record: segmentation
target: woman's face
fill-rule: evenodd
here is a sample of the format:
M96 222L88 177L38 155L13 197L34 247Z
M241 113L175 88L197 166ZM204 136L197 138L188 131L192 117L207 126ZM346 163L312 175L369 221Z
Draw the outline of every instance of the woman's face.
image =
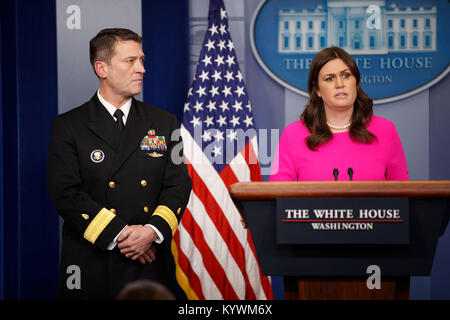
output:
M326 109L336 111L344 111L352 108L357 95L356 80L349 67L345 64L343 60L337 58L332 60L331 60L323 66L318 75L318 88L317 92L318 96L322 98Z

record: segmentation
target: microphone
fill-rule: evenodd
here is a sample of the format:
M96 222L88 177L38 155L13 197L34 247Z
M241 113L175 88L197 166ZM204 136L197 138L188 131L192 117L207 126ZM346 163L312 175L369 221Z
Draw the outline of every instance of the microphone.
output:
M338 180L338 176L339 172L337 168L334 168L333 170L333 174L336 182Z
M354 180L353 179L353 173L354 173L352 168L350 166L348 169L348 173L350 181Z

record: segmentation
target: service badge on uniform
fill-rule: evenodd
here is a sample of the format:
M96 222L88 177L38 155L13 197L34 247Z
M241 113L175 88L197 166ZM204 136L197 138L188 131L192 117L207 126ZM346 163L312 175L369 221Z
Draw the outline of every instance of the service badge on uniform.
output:
M148 129L148 134L144 137L140 144L140 146L141 150L146 151L151 151L146 154L152 157L159 157L163 156L163 152L167 151L167 146L165 138L165 136L156 136L155 134L155 130L151 129L149 131Z
M148 156L155 157L159 157L163 156L163 154L155 152L150 152L152 153L147 153Z
M95 163L99 163L103 161L105 157L104 152L101 150L97 150L99 149L92 151L90 156L91 160Z

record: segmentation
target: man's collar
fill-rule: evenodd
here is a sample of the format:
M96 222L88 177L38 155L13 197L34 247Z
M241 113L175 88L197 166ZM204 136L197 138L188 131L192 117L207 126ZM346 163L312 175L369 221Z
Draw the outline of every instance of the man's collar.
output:
M104 99L100 94L100 88L97 92L97 96L102 105L106 108L110 115L114 118L114 113L117 109L116 107ZM120 109L124 114L124 122L125 124L128 117L130 109L131 108L132 98L129 98L120 108Z

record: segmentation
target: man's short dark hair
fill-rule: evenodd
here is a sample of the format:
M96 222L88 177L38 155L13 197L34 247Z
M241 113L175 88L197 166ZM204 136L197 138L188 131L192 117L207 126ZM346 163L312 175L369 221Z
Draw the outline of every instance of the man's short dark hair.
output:
M103 61L110 64L111 59L115 53L115 46L118 41L126 41L130 40L142 43L143 41L142 37L136 33L131 30L123 28L108 28L100 31L95 37L90 40L90 45L89 49L90 53L90 61L93 67L95 73L95 67L94 65L96 61Z

